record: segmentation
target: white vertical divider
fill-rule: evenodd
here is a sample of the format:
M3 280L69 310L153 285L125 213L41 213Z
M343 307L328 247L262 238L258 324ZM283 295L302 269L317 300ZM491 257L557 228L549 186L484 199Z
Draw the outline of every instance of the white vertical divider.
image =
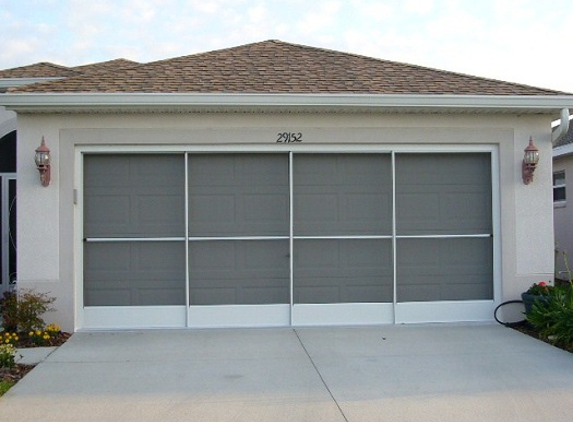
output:
M396 317L397 295L397 257L396 222L396 174L395 170L396 166L396 162L395 151L392 151L391 156L391 167L392 189L392 251L393 273L393 307L392 305L393 324L396 324Z
M189 271L190 267L189 262L189 170L188 165L189 163L188 152L185 152L184 156L185 164L184 162L185 176L184 188L185 190L184 196L185 204L185 266L185 321L186 327L190 326L189 317L190 319L190 284Z
M293 327L294 289L294 195L293 197L294 190L293 157L293 153L291 150L289 153L289 264L290 286L290 290L289 294L290 298L289 314L290 318L289 325Z

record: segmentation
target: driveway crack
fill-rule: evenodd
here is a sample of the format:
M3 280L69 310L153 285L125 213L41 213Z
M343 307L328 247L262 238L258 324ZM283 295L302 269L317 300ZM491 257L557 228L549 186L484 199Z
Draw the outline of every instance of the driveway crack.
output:
M298 333L296 329L292 328L300 344L319 377L325 388L328 392L338 409L340 413L346 422L350 422L349 421L329 387L325 381L323 377L315 363L310 355Z

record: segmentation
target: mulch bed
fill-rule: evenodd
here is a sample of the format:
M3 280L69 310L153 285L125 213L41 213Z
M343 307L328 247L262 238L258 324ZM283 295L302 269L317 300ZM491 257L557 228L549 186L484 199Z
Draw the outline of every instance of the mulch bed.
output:
M29 372L33 369L35 365L29 365L17 364L12 368L0 368L0 381L4 381L14 383L18 382L22 378Z
M555 344L548 339L540 335L538 331L534 330L532 326L527 322L522 323L513 325L512 328L522 333L530 336L553 346L569 352L573 354L573 344L565 345L559 345Z
M72 334L65 332L61 332L55 335L52 333L50 339L44 340L41 344L37 344L31 341L27 333L22 333L18 334L19 340L14 346L18 349L19 348L42 347L48 347L59 346L65 343L69 338Z

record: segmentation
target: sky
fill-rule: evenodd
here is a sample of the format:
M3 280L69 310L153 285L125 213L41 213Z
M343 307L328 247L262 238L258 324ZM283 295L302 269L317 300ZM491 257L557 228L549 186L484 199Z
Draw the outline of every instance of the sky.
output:
M120 58L147 62L192 54L272 39L480 76L573 93L573 56L570 52L572 41L573 9L569 0L245 0L0 0L0 70L41 62L50 62L66 66L74 66Z

